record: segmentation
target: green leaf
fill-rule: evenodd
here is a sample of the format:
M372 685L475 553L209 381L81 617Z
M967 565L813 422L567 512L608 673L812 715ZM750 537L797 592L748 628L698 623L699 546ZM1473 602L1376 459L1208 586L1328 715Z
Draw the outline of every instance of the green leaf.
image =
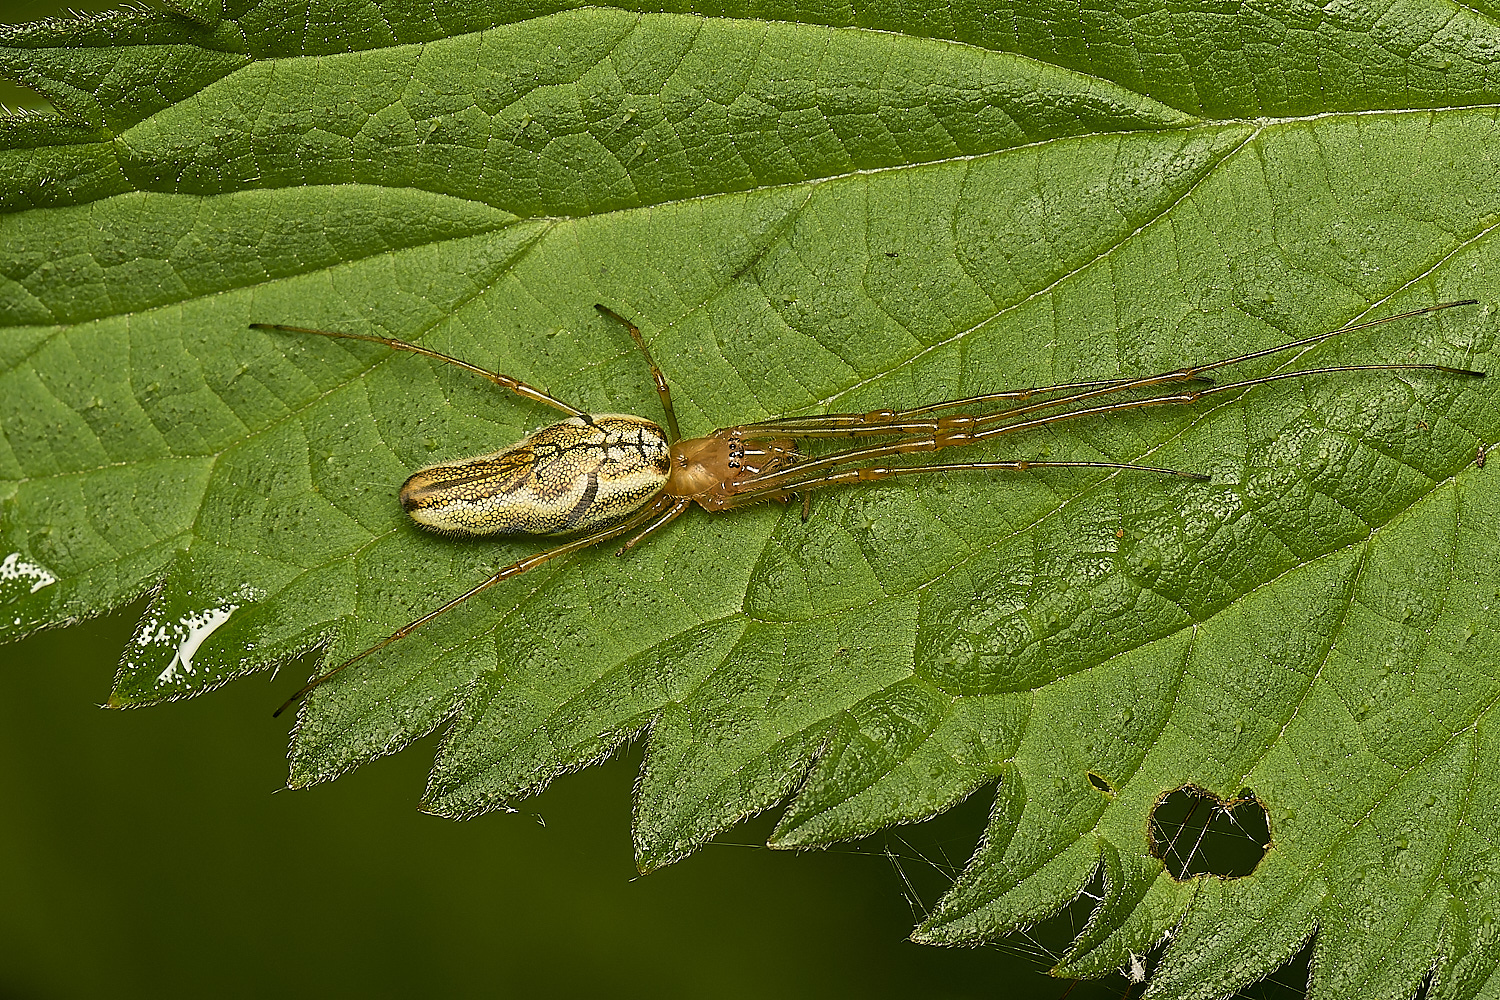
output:
M66 623L155 593L110 697L120 707L188 697L321 646L325 666L340 662L546 541L459 542L424 534L404 519L392 492L413 467L505 446L552 416L457 369L367 344L246 329L253 321L398 336L521 378L589 412L660 412L641 357L595 301L638 319L671 384L686 435L781 414L902 407L1004 388L1158 371L1241 353L1441 300L1500 298L1496 12L1418 2L1390 7L1025 7L631 9L229 0L0 31L0 67L73 117L1 119L0 556L5 635ZM1267 974L1318 930L1313 988L1326 995L1410 996L1432 971L1435 996L1473 996L1494 975L1498 816L1481 781L1493 767L1499 502L1478 454L1500 440L1495 382L1411 372L1329 375L1040 431L975 456L1149 463L1211 474L1207 484L1086 468L942 475L814 494L810 521L782 505L687 517L622 557L597 548L497 586L319 688L302 707L291 750L293 786L325 780L446 726L423 808L456 817L501 807L641 736L649 742L633 828L643 869L677 860L747 815L786 803L774 845L817 846L932 816L981 789L999 788L986 841L917 937L942 944L982 941L1050 915L1102 871L1104 900L1059 972L1079 977L1130 965L1169 935L1152 994L1215 997ZM1189 784L1229 798L1248 788L1269 810L1272 849L1251 877L1177 882L1148 851L1148 819L1159 797ZM1415 361L1484 369L1498 325L1488 305L1382 326L1237 371Z

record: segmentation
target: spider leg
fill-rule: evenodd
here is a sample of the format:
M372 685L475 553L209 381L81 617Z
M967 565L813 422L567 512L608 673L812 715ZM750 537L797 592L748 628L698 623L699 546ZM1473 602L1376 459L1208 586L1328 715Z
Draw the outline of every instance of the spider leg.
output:
M1135 381L1135 377L1120 377L1122 378L1087 381L993 393L933 404L901 411L897 415L901 417L910 417L952 408L971 408L991 402L1011 399L1028 400L1031 396L1057 392L1075 393L1082 390L1098 390L1112 392L1125 387ZM1183 376L1182 381L1202 381L1206 383L1212 381L1194 376Z
M1179 477L1201 482L1211 481L1211 476L1174 469L1125 463L1079 461L1024 460L981 462L949 463L915 466L867 466L856 469L832 469L808 478L779 486L763 487L735 493L726 501L721 509L731 509L773 499L789 491L801 492L804 498L810 497L810 490L831 486L873 483L899 477L937 472L1000 471L1028 471L1038 468L1101 468L1147 472Z
M619 556L634 547L646 537L673 521L690 507L692 503L691 498L678 498L675 503L662 514L625 543L615 554Z
M1131 387L1138 387L1140 379L1116 379L1073 383L998 392L952 400L901 411L880 410L863 413L840 413L807 415L776 418L727 428L743 432L744 436L784 436L808 439L888 435L909 435L940 431L947 425L972 419L965 416L930 418L923 419L923 415L950 409L977 408L1000 400L1027 400L1037 395L1058 392L1073 393L1065 399L1089 398ZM1159 377L1164 381L1197 382L1212 384L1212 380L1200 376L1172 374ZM1035 406L1045 407L1064 400L1043 400ZM1079 390L1094 390L1080 396Z
M979 419L980 425L994 424L1051 408L1070 405L1118 391L1149 388L1174 382L1211 381L1202 377L1205 372L1313 345L1340 335L1451 308L1479 304L1477 300L1461 300L1438 304L1338 328L1295 341L1221 360L1188 366L1171 372L1121 381L1105 388L1091 390L987 415ZM1431 364L1389 364L1361 366L1335 366L1282 374L1269 377L1272 382L1278 378L1352 371L1395 370L1425 370L1468 375L1466 370ZM1203 389L1198 395L1261 383L1253 380ZM1174 396L1152 397L1165 402L1174 400ZM1074 413L1100 412L1094 407ZM1144 405L1158 405L1146 400ZM1035 426L1029 420L1024 426Z
M983 426L1004 414L968 419L968 426L953 426L934 434L911 435L899 441L844 450L794 465L740 480L733 496L748 495L760 500L797 489L809 483L820 485L858 481L857 475L831 477L825 473L852 462L873 461L896 456L970 444L1063 421L1165 405L1189 405L1220 393L1237 391L1274 382L1317 375L1363 371L1423 370L1470 377L1485 377L1482 372L1432 364L1383 364L1342 366L1286 372L1172 394L1101 404L1064 412L1046 414L998 426ZM1137 469L1190 476L1194 474L1156 468L1114 463L1048 463L1033 461L1014 465L1010 463L964 463L964 467L1038 467L1054 465Z
M1321 342L1336 336L1452 308L1480 304L1479 300L1469 299L1441 303L1338 328L1293 342L1244 354L1236 357L1193 366L1189 369L1195 374L1248 361Z
M662 496L627 520L538 553L533 554L504 567L485 580L438 608L414 620L384 639L311 680L290 697L273 714L274 718L315 689L347 668L399 640L475 595L504 580L518 575L558 557L592 546L609 538L630 532L655 517L664 507L674 502L675 498ZM653 528L669 519L659 519Z
M962 415L923 421L922 415L950 409L973 408L1001 400L1028 400L1033 396L1061 392L1065 394L981 416L973 426L988 426L1121 392L1174 384L1199 383L1212 388L1213 382L1204 372L1312 345L1339 335L1455 307L1478 304L1478 300L1461 300L1434 305L1356 324L1348 325L1303 339L1230 358L1190 366L1149 376L1071 383L979 395L901 411L883 410L862 414L846 413L780 418L737 427L748 432L811 438L854 436L939 434L969 424L974 418ZM1462 374L1464 370L1438 365L1402 364L1375 366L1342 366L1303 371L1299 375L1361 370L1431 370Z
M464 361L419 345L399 340L369 335L329 331L279 324L251 323L249 328L254 329L321 335L332 338L358 340L381 344L396 350L411 352L452 364L479 375L524 398L551 406L573 416L582 416L585 412L561 401L539 389L511 376L489 371Z
M1050 414L1001 426L984 427L990 418L979 418L976 429L969 432L957 432L954 437L963 436L966 440L938 443L938 447L979 441L1048 424L1107 413L1120 412L1157 406L1191 404L1219 393L1234 391L1285 380L1330 374L1370 371L1425 371L1476 378L1486 377L1483 372L1435 364L1412 363L1400 364L1347 365L1276 373L1269 375L1182 393L1104 404L1066 412Z
M838 471L839 467L856 462L872 461L968 444L980 439L973 430L960 434L911 436L899 441L853 448L825 455L788 467L740 479L725 506L736 506L781 495L795 490L860 481L859 470ZM1117 463L1059 463L1032 461L1029 462L963 463L964 468L999 468L1044 467L1054 465L1140 468L1145 471L1179 473L1175 471L1139 466L1122 466ZM1070 414L1056 414L1031 421L1032 425L1061 420ZM883 469L876 479L902 474ZM913 470L921 468L941 469L945 466L911 466Z
M669 387L661 370L654 360L637 326L603 304L595 304L596 310L624 325L646 359L664 411L669 435L669 443L675 443L681 436L671 399Z

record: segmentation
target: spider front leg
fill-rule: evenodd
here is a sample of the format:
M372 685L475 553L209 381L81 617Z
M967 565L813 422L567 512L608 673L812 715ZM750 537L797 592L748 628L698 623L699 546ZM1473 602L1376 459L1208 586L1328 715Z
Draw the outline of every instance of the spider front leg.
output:
M727 497L719 509L728 510L774 499L784 499L787 493L801 493L805 505L812 490L833 486L871 484L899 477L945 472L996 471L1028 471L1038 468L1100 468L1147 472L1206 482L1211 480L1210 476L1181 470L1124 463L1083 461L1021 460L951 463L915 466L867 466L855 469L827 469L802 479L780 485L745 490Z
M1332 366L1219 386L1206 372L1313 345L1341 335L1452 308L1479 304L1471 299L1443 303L1338 328L1306 338L1236 356L1146 376L1129 376L989 393L902 410L880 410L863 413L839 413L778 418L747 425L740 429L762 435L784 435L806 439L887 435L934 435L941 438L950 432L1009 424L1015 429L1037 426L1058 418L1044 412L1068 407L1072 416L1121 411L1168 402L1193 401L1204 396L1287 377L1362 371L1429 371L1464 375L1472 372L1438 364L1412 363ZM1175 386L1182 388L1142 401L1094 404L1095 400L1125 391L1150 390ZM964 409L974 411L1003 400L1022 404L976 416L961 414L945 417L930 416L945 410Z
M997 392L956 399L905 410L879 410L862 413L835 413L775 418L737 427L743 432L764 435L781 435L805 439L893 435L938 434L957 427L968 426L981 419L988 421L1039 411L1150 384L1191 383L1213 385L1212 379L1179 371L1156 376L1148 381L1137 378L1088 381ZM975 411L999 401L1023 402L1027 404L978 417L966 413L940 417L931 415L947 410L963 409ZM1034 400L1054 393L1066 393L1061 396Z

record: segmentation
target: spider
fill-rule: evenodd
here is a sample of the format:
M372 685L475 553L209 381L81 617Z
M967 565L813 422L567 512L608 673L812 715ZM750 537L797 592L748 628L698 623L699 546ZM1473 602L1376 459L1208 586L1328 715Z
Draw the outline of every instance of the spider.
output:
M590 415L522 381L412 343L376 336L255 322L250 328L373 342L459 366L525 398L569 415L501 451L417 470L398 493L403 507L417 524L441 534L466 537L501 535L574 536L569 540L509 564L455 598L308 682L277 709L275 716L347 668L404 637L487 588L564 555L628 534L619 555L678 518L694 504L715 513L765 501L801 498L806 521L810 490L936 473L1078 467L1130 470L1208 481L1210 476L1128 463L1021 459L916 465L883 464L900 456L968 445L1064 421L1164 405L1187 405L1220 394L1283 380L1343 372L1421 370L1478 378L1485 373L1430 363L1343 365L1283 372L1218 385L1205 372L1315 344L1338 335L1479 301L1462 299L1352 325L1247 354L1144 377L1124 377L989 393L907 409L786 417L724 427L700 438L682 439L666 381L637 326L601 304L594 308L623 325L645 358L664 412L665 425L627 413ZM802 452L798 442L821 439L892 438L814 456ZM1160 389L1171 390L1141 397L1108 400L1117 393ZM974 413L998 403L1011 404L995 412Z

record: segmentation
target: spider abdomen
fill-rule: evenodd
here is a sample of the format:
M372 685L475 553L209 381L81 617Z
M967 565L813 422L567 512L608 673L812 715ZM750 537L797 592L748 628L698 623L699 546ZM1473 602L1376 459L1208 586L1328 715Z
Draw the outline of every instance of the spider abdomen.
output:
M633 415L607 414L571 417L541 429L503 451L425 468L411 475L399 493L403 507L416 523L440 533L472 536L521 534L554 535L585 531L604 526L633 514L661 492L670 474L670 450L663 430L656 423Z

